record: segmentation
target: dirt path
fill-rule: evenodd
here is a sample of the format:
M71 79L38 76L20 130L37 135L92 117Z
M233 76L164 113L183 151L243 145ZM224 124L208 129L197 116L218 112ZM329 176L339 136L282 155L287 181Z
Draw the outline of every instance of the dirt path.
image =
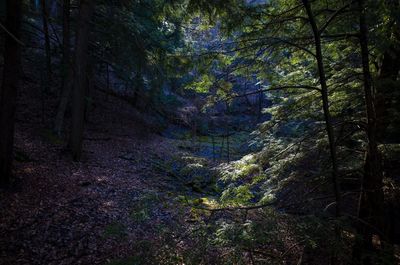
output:
M19 113L20 121L16 129L16 144L17 154L16 173L18 178L11 191L0 193L0 264L103 264L122 257L140 256L144 259L154 259L155 251L168 240L174 241L175 234L182 228L181 214L177 209L163 172L154 170L153 162L176 152L171 145L170 140L151 134L144 124L140 124L140 117L135 110L122 103L110 102L96 108L86 129L83 159L82 163L72 163L62 144L48 132L41 129L38 115L34 116L39 110L24 109Z

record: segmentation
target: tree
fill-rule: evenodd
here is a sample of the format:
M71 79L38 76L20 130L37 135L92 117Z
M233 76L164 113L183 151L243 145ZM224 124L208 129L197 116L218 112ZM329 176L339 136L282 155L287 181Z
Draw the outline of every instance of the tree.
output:
M383 226L383 208L384 204L383 183L383 174L381 166L381 156L378 149L377 134L377 124L375 108L375 96L373 90L372 78L369 65L370 65L368 42L368 27L366 19L366 6L364 0L358 0L359 8L359 25L360 35L359 39L360 43L363 74L364 82L365 104L366 108L367 126L366 130L368 139L364 170L364 176L362 182L362 187L358 217L369 225L359 224L359 232L364 236L364 242L366 246L365 251L372 250L372 236L375 234L380 234L384 231ZM370 260L364 260L364 264L371 264Z
M339 176L349 175L359 177L359 183L363 182L359 218L363 223L359 231L370 245L373 234L381 234L383 201L382 184L382 172L377 140L375 105L372 81L372 74L369 68L370 61L365 13L354 13L354 1L301 1L283 1L270 1L264 6L246 13L244 21L240 21L236 27L236 38L230 42L230 48L221 51L229 54L235 52L240 55L235 58L252 58L253 71L261 78L267 79L272 85L262 90L276 93L278 99L273 108L273 120L267 123L271 127L263 126L260 130L267 131L270 135L272 130L265 129L285 124L290 118L315 124L320 118L315 111L316 97L305 89L303 93L294 89L304 82L310 88L319 83L325 125L328 138L328 142L336 202L336 213L340 214L340 205ZM292 145L300 146L313 141L309 139L310 135L318 127L314 125L304 132L300 139ZM351 154L352 165L347 164L351 150L363 150L366 146L366 156ZM296 158L289 162L291 171L296 174L296 164L300 159ZM279 167L272 173L284 175L287 167ZM395 66L391 77L399 75ZM282 152L289 150L291 145L285 145ZM304 28L312 28L312 37ZM359 32L350 31L358 24ZM356 204L357 199L350 202L346 198L346 203ZM268 152L268 157L275 157L273 152ZM274 167L280 161L271 161ZM279 84L287 81L288 86ZM347 206L344 215L349 214ZM272 67L276 72L271 71L268 67ZM306 15L301 11L304 7ZM358 146L357 141L363 145ZM270 144L267 149L272 149Z
M321 31L318 27L316 23L315 18L312 11L311 6L308 0L302 0L307 13L309 22L313 32L315 49L316 53L315 52L318 68L319 81L321 86L321 94L327 134L328 136L329 146L332 163L332 180L334 188L334 192L336 200L336 215L339 216L341 209L341 203L340 186L339 181L336 148L335 139L331 116L329 108L328 89L326 78L325 69L324 65L321 44Z
M399 112L398 104L394 103L400 99L400 94L396 88L399 84L397 79L400 69L400 49L398 44L400 40L400 18L399 20L400 4L398 1L385 0L378 3L369 2L368 5L372 7L369 10L368 15L374 17L370 20L376 21L372 26L376 27L379 29L370 33L370 40L371 46L375 46L378 48L372 52L376 55L373 62L377 69L377 74L374 86L376 91L376 103L377 136L380 143L394 142L393 141L397 132L389 131L388 128L390 125L394 125L399 122L395 114Z
M14 138L14 129L16 105L17 91L19 85L20 65L21 44L20 40L20 30L22 11L22 0L7 0L6 5L7 14L5 28L7 30L6 35L4 57L3 81L1 86L0 97L0 186L5 186L9 184L10 179L12 172L13 148Z
M45 42L45 51L46 57L45 55L46 61L46 85L48 88L51 78L52 74L51 59L51 47L49 31L49 14L47 4L46 5L47 0L41 0L42 18L43 29Z
M61 79L62 77L61 95L54 123L54 127L53 130L56 135L61 136L62 129L64 122L64 118L71 92L72 84L72 78L73 73L71 65L70 54L70 0L63 0L63 35L62 56Z
M90 29L90 23L92 15L94 11L94 0L81 0L79 7L79 14L78 18L74 60L74 77L72 95L72 123L70 141L70 147L72 152L72 156L75 161L79 161L81 157L83 137L85 105L85 98L87 87L87 79L86 81L88 59L89 55L88 52Z

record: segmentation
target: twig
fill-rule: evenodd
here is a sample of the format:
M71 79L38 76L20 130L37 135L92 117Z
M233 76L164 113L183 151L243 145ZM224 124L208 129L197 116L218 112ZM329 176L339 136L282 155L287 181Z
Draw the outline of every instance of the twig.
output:
M21 41L13 34L9 31L8 30L0 21L0 28L1 28L11 37L19 44L23 46L25 46L25 44Z

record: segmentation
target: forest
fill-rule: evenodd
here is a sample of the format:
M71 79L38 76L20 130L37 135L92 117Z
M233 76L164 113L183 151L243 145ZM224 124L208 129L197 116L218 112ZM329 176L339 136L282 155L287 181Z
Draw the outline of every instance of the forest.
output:
M394 265L400 263L400 0L1 0L0 8L0 265L65 265L69 264L140 265L254 265L258 264L321 265Z

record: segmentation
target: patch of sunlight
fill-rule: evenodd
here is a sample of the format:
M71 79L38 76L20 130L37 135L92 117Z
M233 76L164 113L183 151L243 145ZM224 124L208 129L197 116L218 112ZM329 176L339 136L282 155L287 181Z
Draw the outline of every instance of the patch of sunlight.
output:
M254 154L249 154L247 155L246 155L241 159L244 163L251 164L255 163L256 162L256 158Z

